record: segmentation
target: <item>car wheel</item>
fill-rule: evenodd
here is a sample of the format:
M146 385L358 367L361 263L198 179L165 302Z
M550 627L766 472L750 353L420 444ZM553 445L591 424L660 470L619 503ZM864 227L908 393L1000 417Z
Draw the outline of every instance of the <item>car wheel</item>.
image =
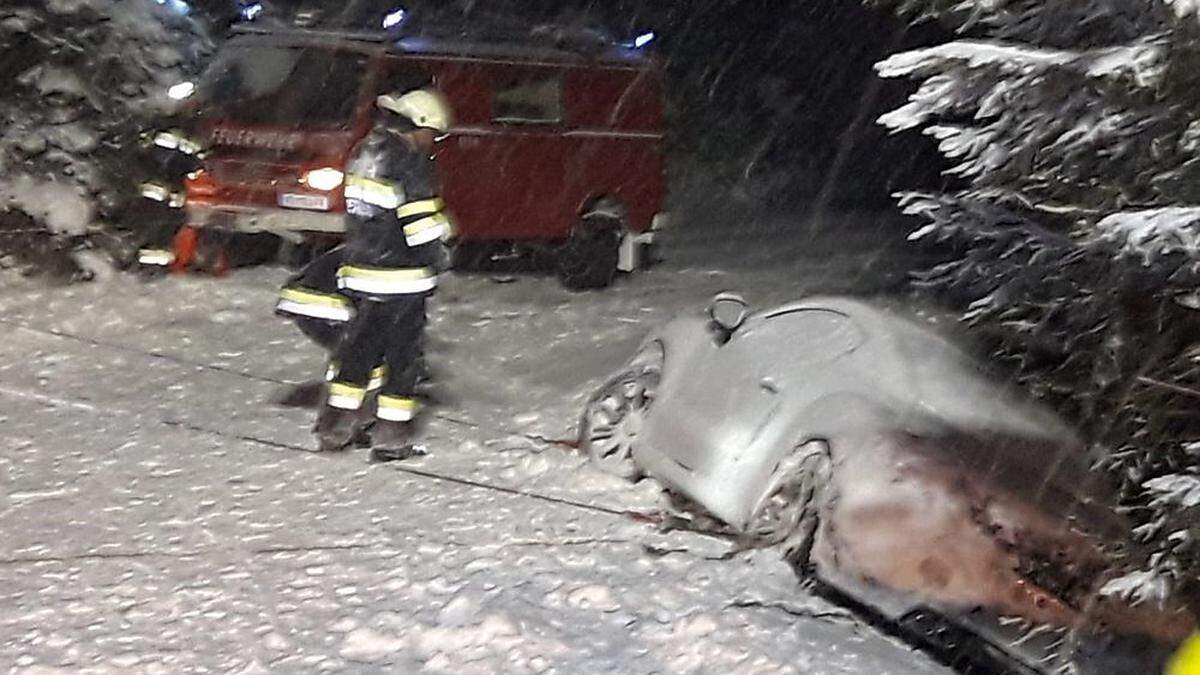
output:
M567 289L582 290L604 288L611 284L618 270L621 236L620 224L608 219L589 218L580 223L567 241L557 250L556 263L557 276Z
M770 490L746 530L746 535L756 540L760 546L777 546L782 548L785 560L804 576L810 571L810 557L819 521L819 514L823 497L822 490L830 482L831 462L828 446L824 441L813 440L803 444L781 462L775 473Z
M579 446L586 451L593 464L605 472L632 480L638 479L642 473L633 460L632 453L653 403L661 377L662 349L656 345L636 357L625 370L605 383L588 401L580 425Z

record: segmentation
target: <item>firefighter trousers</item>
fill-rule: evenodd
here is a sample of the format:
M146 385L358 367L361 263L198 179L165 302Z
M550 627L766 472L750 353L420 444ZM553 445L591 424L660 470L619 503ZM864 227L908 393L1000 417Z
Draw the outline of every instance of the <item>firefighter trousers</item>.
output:
M383 382L377 400L376 416L381 419L400 422L411 421L416 413L415 389L420 371L421 341L426 319L426 293L416 293L383 299L362 299L357 304L357 311L333 357L336 369L330 385L329 406L351 410L359 409L370 386L373 372L378 374L382 363Z
M337 270L344 263L345 255L343 247L337 247L312 260L304 269L285 284L277 309L278 313L293 320L304 335L331 354L340 342L353 315L353 307L351 301L340 294L337 285Z

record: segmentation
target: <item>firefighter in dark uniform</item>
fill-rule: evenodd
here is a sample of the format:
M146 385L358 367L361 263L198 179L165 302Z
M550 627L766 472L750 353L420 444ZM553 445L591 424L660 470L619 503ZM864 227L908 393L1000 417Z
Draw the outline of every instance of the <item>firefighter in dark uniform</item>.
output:
M368 395L375 393L371 440L373 460L385 461L412 456L412 422L419 406L414 392L418 377L426 300L434 291L446 259L444 243L454 233L439 196L431 155L434 139L450 127L450 112L441 95L423 88L400 95L382 95L376 102L382 113L370 133L352 150L345 177L347 238L344 244L314 261L282 290L276 312L297 318L305 333L332 353L328 375L328 392L315 428L322 451L342 450L352 444L362 431Z
M141 247L138 251L136 261L140 270L147 273L163 272L176 267L175 250L175 237L184 223L183 210L185 203L184 177L200 168L204 150L200 143L179 128L149 132L143 135L144 157L154 175L138 184L139 194L147 200L133 214L143 225Z

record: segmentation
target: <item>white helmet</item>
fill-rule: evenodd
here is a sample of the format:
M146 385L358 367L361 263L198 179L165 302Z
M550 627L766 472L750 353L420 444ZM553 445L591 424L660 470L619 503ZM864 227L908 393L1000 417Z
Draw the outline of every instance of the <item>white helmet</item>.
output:
M446 98L438 92L426 89L416 89L400 95L392 94L385 94L378 97L376 103L379 108L408 118L416 127L432 129L445 134L452 126L452 114Z

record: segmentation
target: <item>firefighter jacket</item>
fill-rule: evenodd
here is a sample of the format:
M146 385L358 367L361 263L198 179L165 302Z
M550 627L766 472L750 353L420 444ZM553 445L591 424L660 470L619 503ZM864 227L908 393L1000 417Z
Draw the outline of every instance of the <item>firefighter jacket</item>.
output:
M452 235L453 227L436 192L436 180L432 158L414 146L400 134L383 125L377 125L354 149L347 166L345 185L347 235L344 262L337 272L339 290L350 295L384 299L405 295L430 293L435 288L444 257L443 242Z
M142 174L153 174L136 183L139 194L149 201L135 208L137 221L149 223L136 259L139 264L152 268L166 268L176 263L173 238L183 222L182 210L186 200L184 177L201 168L206 149L201 141L177 127L144 132L141 137L143 150L140 154ZM144 207L155 202L167 211L145 213Z

